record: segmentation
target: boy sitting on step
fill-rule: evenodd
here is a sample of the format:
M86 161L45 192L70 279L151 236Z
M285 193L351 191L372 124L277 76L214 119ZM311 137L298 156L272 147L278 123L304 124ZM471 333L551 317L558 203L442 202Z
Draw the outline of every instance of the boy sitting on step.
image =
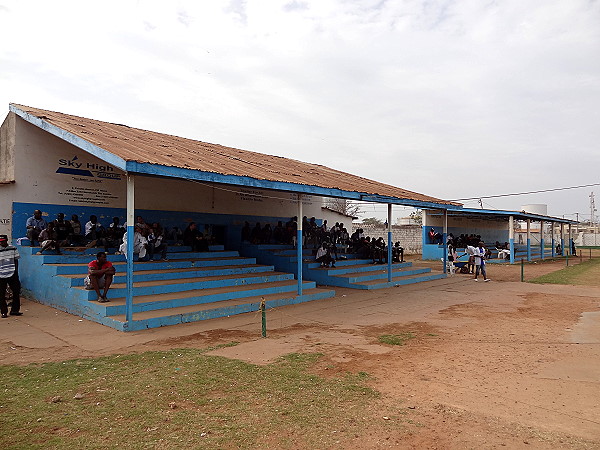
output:
M91 261L88 265L88 275L84 281L85 288L88 290L95 290L98 297L97 301L102 303L110 301L107 298L107 293L113 280L114 275L116 271L111 262L107 260L107 256L105 252L97 252L97 260ZM103 294L100 293L100 289L103 289Z

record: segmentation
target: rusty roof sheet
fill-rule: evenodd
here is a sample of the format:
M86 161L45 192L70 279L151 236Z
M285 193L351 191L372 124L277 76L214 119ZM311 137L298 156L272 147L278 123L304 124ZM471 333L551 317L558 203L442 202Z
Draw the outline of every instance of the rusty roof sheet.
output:
M106 122L15 104L10 105L60 128L125 160L210 172L226 175L245 176L261 180L293 183L326 188L426 202L454 205L460 204L428 196L340 171L321 165L303 162L292 159L233 148L135 128L124 125Z

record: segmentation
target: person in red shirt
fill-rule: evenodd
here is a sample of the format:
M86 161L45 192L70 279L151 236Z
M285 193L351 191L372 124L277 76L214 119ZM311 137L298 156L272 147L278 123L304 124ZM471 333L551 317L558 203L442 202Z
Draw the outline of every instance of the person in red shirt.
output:
M116 271L111 262L107 260L107 256L105 252L97 252L97 260L91 261L88 265L88 275L84 281L85 288L89 290L95 290L98 296L97 301L100 302L108 302L107 293L113 280L113 277ZM103 294L100 293L100 289L103 289Z

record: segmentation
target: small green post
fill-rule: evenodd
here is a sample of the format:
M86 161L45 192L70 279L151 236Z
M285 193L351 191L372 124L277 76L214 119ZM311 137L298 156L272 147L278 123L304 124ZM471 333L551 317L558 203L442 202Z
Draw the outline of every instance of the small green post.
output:
M266 307L264 297L263 297L261 302L260 307L262 318L262 337L266 339L267 334L266 333L267 328L266 327Z
M522 257L521 260L521 282L524 282L524 261Z

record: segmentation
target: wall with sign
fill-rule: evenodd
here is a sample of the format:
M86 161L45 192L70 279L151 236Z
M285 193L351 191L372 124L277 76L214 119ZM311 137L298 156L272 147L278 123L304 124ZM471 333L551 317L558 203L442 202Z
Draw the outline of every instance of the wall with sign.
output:
M5 218L13 222L14 238L22 236L28 208L35 209L37 204L47 215L46 219L53 220L56 212L64 212L68 217L72 214L89 215L91 210L100 217L123 216L126 205L126 180L123 172L65 141L17 117L14 144L16 182L13 186L12 197L3 195L0 204L0 221ZM137 175L135 184L136 192L136 210L225 215L237 225L248 219L254 221L262 216L271 220L284 219L297 215L297 194L254 188L214 184L177 179L142 176ZM309 217L326 218L330 221L342 220L339 215L321 210L325 199L318 196L303 195L303 214ZM18 212L11 210L13 203L18 206ZM7 186L0 186L3 192L9 192ZM156 216L163 218L163 214L155 213Z

